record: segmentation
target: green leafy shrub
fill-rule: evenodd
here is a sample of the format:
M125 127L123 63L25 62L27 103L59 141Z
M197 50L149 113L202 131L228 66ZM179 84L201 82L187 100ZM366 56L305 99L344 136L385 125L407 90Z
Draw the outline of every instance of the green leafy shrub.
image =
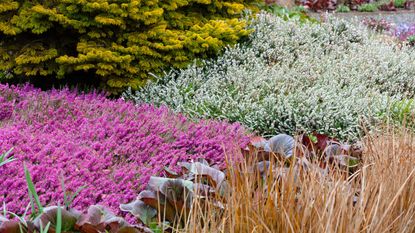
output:
M307 9L302 5L298 5L294 6L291 10L297 12L307 13Z
M397 8L404 8L406 0L394 0L394 6Z
M400 126L404 126L408 128L415 128L415 123L414 119L415 115L415 106L414 99L404 99L400 100L396 100L391 102L390 107L388 110L388 114L382 114L385 118L385 120L389 121L389 122Z
M280 6L276 4L271 4L269 5L263 5L261 8L265 11L282 18L285 20L292 19L297 19L301 21L302 22L317 22L317 20L313 18L308 15L305 8L301 6L302 7L299 6L295 8L289 9L285 7Z
M359 5L357 9L358 11L363 12L373 12L378 10L378 6L376 4L370 3L364 3L366 4Z
M407 40L409 44L409 45L414 46L415 46L415 35L411 35L413 36L409 36Z
M343 5L339 5L336 9L336 12L345 13L350 12L350 8L348 6L341 4Z
M204 62L202 66L195 64L186 69L171 72L157 81L149 84L134 94L126 93L124 98L133 98L137 103L150 102L159 105L167 105L176 111L195 117L226 119L239 122L251 129L266 135L281 133L295 134L299 131L316 131L340 138L357 139L362 132L362 123L373 123L378 121L378 113L387 109L392 99L413 98L415 90L415 51L386 43L379 39L363 25L354 25L348 22L334 21L318 24L300 23L296 20L285 21L268 14L258 15L258 21L251 26L255 29L248 42L229 49L218 59Z
M18 1L2 1L0 3L0 71L10 71L16 75L31 76L50 76L60 78L70 75L84 75L97 77L103 85L111 89L118 89L130 86L134 88L144 84L149 77L149 72L159 74L169 67L181 68L197 57L207 57L220 51L225 45L235 43L242 37L247 35L246 22L239 19L245 9L256 10L256 0L232 0L224 1L212 0L164 1L114 0L91 1L59 0L55 1L49 0L39 2L26 0Z

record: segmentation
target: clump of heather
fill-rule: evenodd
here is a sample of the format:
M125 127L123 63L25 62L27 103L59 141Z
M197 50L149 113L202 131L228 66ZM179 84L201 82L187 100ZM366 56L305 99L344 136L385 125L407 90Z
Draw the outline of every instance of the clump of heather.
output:
M31 173L42 204L55 204L64 199L59 180L63 177L67 191L72 193L85 184L86 187L73 202L73 206L81 209L92 204L102 204L119 213L118 205L133 200L144 186L151 175L159 175L165 165L174 169L177 161L205 158L213 162L224 163L224 148L229 151L245 146L248 140L241 125L215 121L207 121L193 122L180 115L173 113L165 107L154 107L150 105L136 105L119 100L109 100L97 93L78 95L70 90L42 92L29 86L19 87L0 85L0 151L6 151L13 147L13 155L17 160L0 168L0 203L7 202L7 209L14 212L22 213L29 201L24 175L23 162L27 166Z
M5 101L4 102L4 98L0 97L0 121L5 120L11 117L13 112L13 106L12 104Z
M376 19L371 17L369 18L364 18L363 23L365 25L369 28L378 32L386 32L391 30L392 26L392 24L386 20L384 19Z
M346 140L358 140L368 127L372 128L388 117L390 103L404 99L411 99L415 97L415 51L399 45L387 43L371 32L364 25L330 19L319 24L303 23L293 18L286 21L268 14L259 14L251 26L255 30L245 42L228 49L217 59L196 63L184 69L172 71L154 82L150 83L135 93L127 92L124 96L140 103L152 103L158 105L167 105L176 111L195 117L222 119L237 122L264 135L273 135L281 133L293 135L299 132L318 132Z
M401 24L397 26L396 26L393 31L393 35L399 38L400 40L405 41L410 37L415 35L415 24Z

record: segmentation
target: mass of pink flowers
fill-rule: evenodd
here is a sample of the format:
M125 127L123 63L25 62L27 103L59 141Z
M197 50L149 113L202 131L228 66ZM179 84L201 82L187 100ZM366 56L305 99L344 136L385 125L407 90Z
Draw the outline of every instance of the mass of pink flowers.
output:
M163 107L159 108L148 105L137 106L122 100L110 100L99 94L80 94L67 90L56 90L45 92L29 86L15 87L0 84L0 153L14 148L12 154L16 160L0 168L0 203L5 202L8 210L21 214L29 202L29 198L23 168L25 162L30 172L43 205L63 203L63 195L60 180L63 176L67 192L73 192L82 186L86 185L74 201L73 206L81 210L92 204L100 204L110 207L115 213L120 213L118 207L120 203L126 203L136 198L139 191L144 187L150 176L160 174L164 166L175 168L177 162L200 158L205 158L214 162L224 163L225 157L224 148L230 151L245 146L249 140L241 125L215 121L204 121L194 122Z

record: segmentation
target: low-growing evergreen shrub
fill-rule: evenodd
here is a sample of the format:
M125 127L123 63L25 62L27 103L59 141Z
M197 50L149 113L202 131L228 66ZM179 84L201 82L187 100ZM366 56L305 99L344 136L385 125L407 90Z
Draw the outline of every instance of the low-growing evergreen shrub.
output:
M25 180L24 162L31 174L42 205L63 203L63 192L61 188L61 180L65 180L66 192L73 193L81 187L86 186L73 202L73 207L83 209L92 204L103 204L119 214L118 204L125 202L132 201L140 190L146 186L151 175L160 175L165 165L174 170L178 168L177 161L190 161L202 158L225 166L225 151L239 150L250 141L241 125L214 121L202 121L194 122L179 114L175 114L165 107L159 108L148 105L136 106L121 100L108 100L102 95L94 93L80 95L68 90L42 92L29 86L17 87L0 84L0 153L13 148L13 150L2 158L0 154L0 163L12 160L0 168L0 203L6 203L6 209L21 215L30 201ZM228 155L229 159L235 158Z
M394 1L394 6L397 8L404 8L406 0L394 0L393 3Z
M362 123L376 123L381 118L387 117L390 102L402 97L413 98L415 91L415 52L407 47L389 45L376 38L364 25L357 25L340 21L331 21L319 24L300 23L294 20L285 21L279 18L266 14L258 15L258 21L252 26L255 30L247 43L229 49L218 59L204 62L203 66L196 64L185 69L172 72L161 78L155 83L151 83L134 94L126 93L124 98L131 98L139 103L146 102L169 106L174 110L196 117L227 119L231 121L237 121L259 133L274 135L278 133L285 133L293 135L299 131L315 131L346 139L356 139L362 131Z
M346 5L342 5L344 4L337 6L336 11L336 12L345 13L350 12L350 8Z
M363 12L373 12L378 10L378 8L376 4L372 3L364 3L366 4L359 5L357 9L358 11Z
M290 9L276 4L272 4L268 5L264 5L260 8L263 10L274 15L286 20L291 19L297 19L302 22L319 22L314 18L310 17L307 13L306 9L302 6L295 7Z
M17 75L30 76L50 76L60 78L70 75L86 75L85 80L94 76L99 78L101 84L112 90L128 87L136 88L144 83L149 77L149 72L158 73L170 67L178 68L183 67L197 57L207 57L220 51L225 45L235 43L242 37L247 35L246 22L239 19L245 9L255 10L257 0L230 0L226 1L210 0L177 0L167 1L155 0L149 1L129 0L75 1L77 0L37 1L21 0L23 1L0 1L0 71L10 71Z

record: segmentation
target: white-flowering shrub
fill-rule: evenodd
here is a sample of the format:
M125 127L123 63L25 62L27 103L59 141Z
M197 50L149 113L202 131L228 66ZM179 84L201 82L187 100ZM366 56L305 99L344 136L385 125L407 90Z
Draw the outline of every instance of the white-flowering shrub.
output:
M170 72L156 82L149 84L134 94L127 92L123 97L133 99L138 103L147 102L168 106L177 111L196 117L225 119L240 122L249 128L265 135L270 134L285 133L294 134L300 131L315 131L332 135L344 139L355 139L361 132L362 123L374 122L386 113L390 102L405 98L412 98L415 91L415 53L412 49L390 45L378 40L363 26L340 21L334 21L318 24L302 24L296 21L285 21L267 14L259 14L257 20L252 26L255 31L247 42L228 49L217 59L192 65L186 69Z

